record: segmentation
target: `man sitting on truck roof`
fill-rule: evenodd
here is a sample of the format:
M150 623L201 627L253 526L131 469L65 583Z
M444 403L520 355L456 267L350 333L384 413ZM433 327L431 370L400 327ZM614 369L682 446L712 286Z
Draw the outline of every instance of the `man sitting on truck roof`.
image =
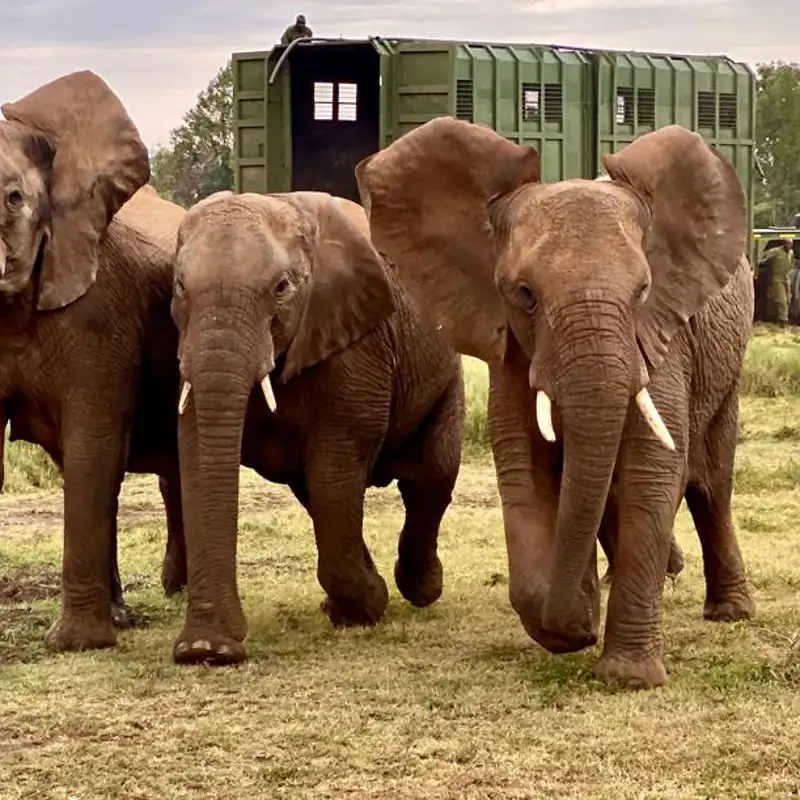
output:
M306 23L306 17L302 14L297 16L295 24L286 28L281 38L281 45L287 45L296 39L305 38L309 38L313 36L313 32Z

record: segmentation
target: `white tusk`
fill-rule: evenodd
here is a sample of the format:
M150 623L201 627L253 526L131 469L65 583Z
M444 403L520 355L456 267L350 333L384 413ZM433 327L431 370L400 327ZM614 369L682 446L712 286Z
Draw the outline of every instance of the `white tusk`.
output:
M671 451L675 451L675 445L673 440L654 404L647 389L643 388L636 394L636 403L645 420L651 429L662 443Z
M536 397L536 415L538 427L544 439L550 442L555 442L556 440L552 419L552 406L550 398L543 390L538 390Z
M191 389L191 384L187 380L183 385L179 401L178 408L178 412L181 416L185 411Z
M266 374L261 383L261 388L268 406L273 413L276 411L277 405L272 386L269 374Z

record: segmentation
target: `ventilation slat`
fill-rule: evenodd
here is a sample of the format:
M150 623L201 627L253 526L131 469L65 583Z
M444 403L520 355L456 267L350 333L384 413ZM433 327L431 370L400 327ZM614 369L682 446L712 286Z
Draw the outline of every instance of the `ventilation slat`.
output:
M469 79L458 79L456 85L456 118L463 120L473 122L474 118L473 81Z
M641 88L637 90L637 103L636 122L637 126L655 127L655 90L647 88Z
M546 122L552 122L561 123L563 119L563 88L561 84L551 84L544 84L544 117Z
M738 109L737 98L736 94L730 93L720 93L719 98L719 126L732 132L735 137L737 135Z
M698 91L698 127L712 129L716 128L716 93L707 91Z

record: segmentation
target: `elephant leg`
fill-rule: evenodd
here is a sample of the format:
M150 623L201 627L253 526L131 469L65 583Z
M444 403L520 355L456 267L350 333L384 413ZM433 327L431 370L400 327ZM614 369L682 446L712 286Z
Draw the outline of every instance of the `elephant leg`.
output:
M736 537L731 508L733 485L733 457L737 436L738 402L733 393L719 411L708 431L704 473L696 480L694 474L684 494L702 547L706 592L704 617L709 620L729 622L749 618L755 613L755 605L748 590L743 560Z
M648 433L635 433L624 442L620 452L619 480L616 488L618 521L612 586L609 595L603 653L594 671L603 680L632 687L648 688L663 684L667 677L662 658L661 601L669 558L673 526L681 496L684 462L680 452L669 453ZM673 423L670 429L679 430L680 426Z
M616 501L613 496L609 495L598 533L598 540L602 548L607 560L607 568L601 580L605 584L610 585L612 581L614 562L614 554L617 544L617 529L618 523Z
M612 584L614 563L614 552L616 547L618 522L615 501L610 495L604 514L598 534L598 540L605 554L608 564L607 568L602 578L602 582L607 585ZM682 572L684 565L683 553L674 535L673 531L670 547L670 552L667 569L667 576L674 578Z
M463 418L463 390L460 371L434 412L415 436L410 452L398 467L398 486L405 508L405 521L398 540L398 557L394 567L395 582L402 595L413 605L420 608L428 606L441 597L443 578L442 565L437 553L439 532L442 519L452 501L452 494L458 475L461 457L461 422Z
M289 480L288 485L295 497L308 512L309 507L309 502L308 489L304 478L300 477Z
M112 405L97 408L89 396L73 395L74 406L65 415L63 432L64 512L64 548L62 574L62 608L60 618L47 633L45 640L48 647L56 651L92 649L112 646L117 642L111 611L112 541L115 537L117 501L124 473L128 443L121 409Z
M159 476L159 487L165 509L168 536L166 550L162 566L161 580L163 589L167 596L171 596L183 590L187 583L187 559L182 506L180 478L177 474L165 476Z
M125 629L131 626L129 611L125 603L119 570L118 557L118 498L115 498L111 526L109 558L111 609L112 622L116 628Z
M321 606L334 626L370 625L379 622L388 604L388 590L384 580L377 571L370 553L363 539L363 508L366 485L366 469L354 453L345 456L343 452L351 449L346 444L332 447L324 446L318 448L317 455L310 460L307 476L309 511L312 518L318 555L318 581L328 596Z

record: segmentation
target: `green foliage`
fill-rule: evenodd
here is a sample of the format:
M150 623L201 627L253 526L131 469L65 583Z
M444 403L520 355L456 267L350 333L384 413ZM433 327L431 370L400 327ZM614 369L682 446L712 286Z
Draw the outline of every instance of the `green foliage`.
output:
M196 104L183 116L183 123L172 131L168 145L158 147L151 155L152 182L159 193L186 208L215 192L233 188L233 172L231 164L233 145L232 121L233 75L230 61L198 96Z
M763 227L775 224L791 224L794 213L800 212L800 64L787 64L779 61L758 65L757 114L757 144L759 159L765 174L765 184L757 199L757 225Z
M785 397L800 395L800 329L792 328L785 330L769 325L761 325L755 328L746 355L741 386L743 394L758 397Z

